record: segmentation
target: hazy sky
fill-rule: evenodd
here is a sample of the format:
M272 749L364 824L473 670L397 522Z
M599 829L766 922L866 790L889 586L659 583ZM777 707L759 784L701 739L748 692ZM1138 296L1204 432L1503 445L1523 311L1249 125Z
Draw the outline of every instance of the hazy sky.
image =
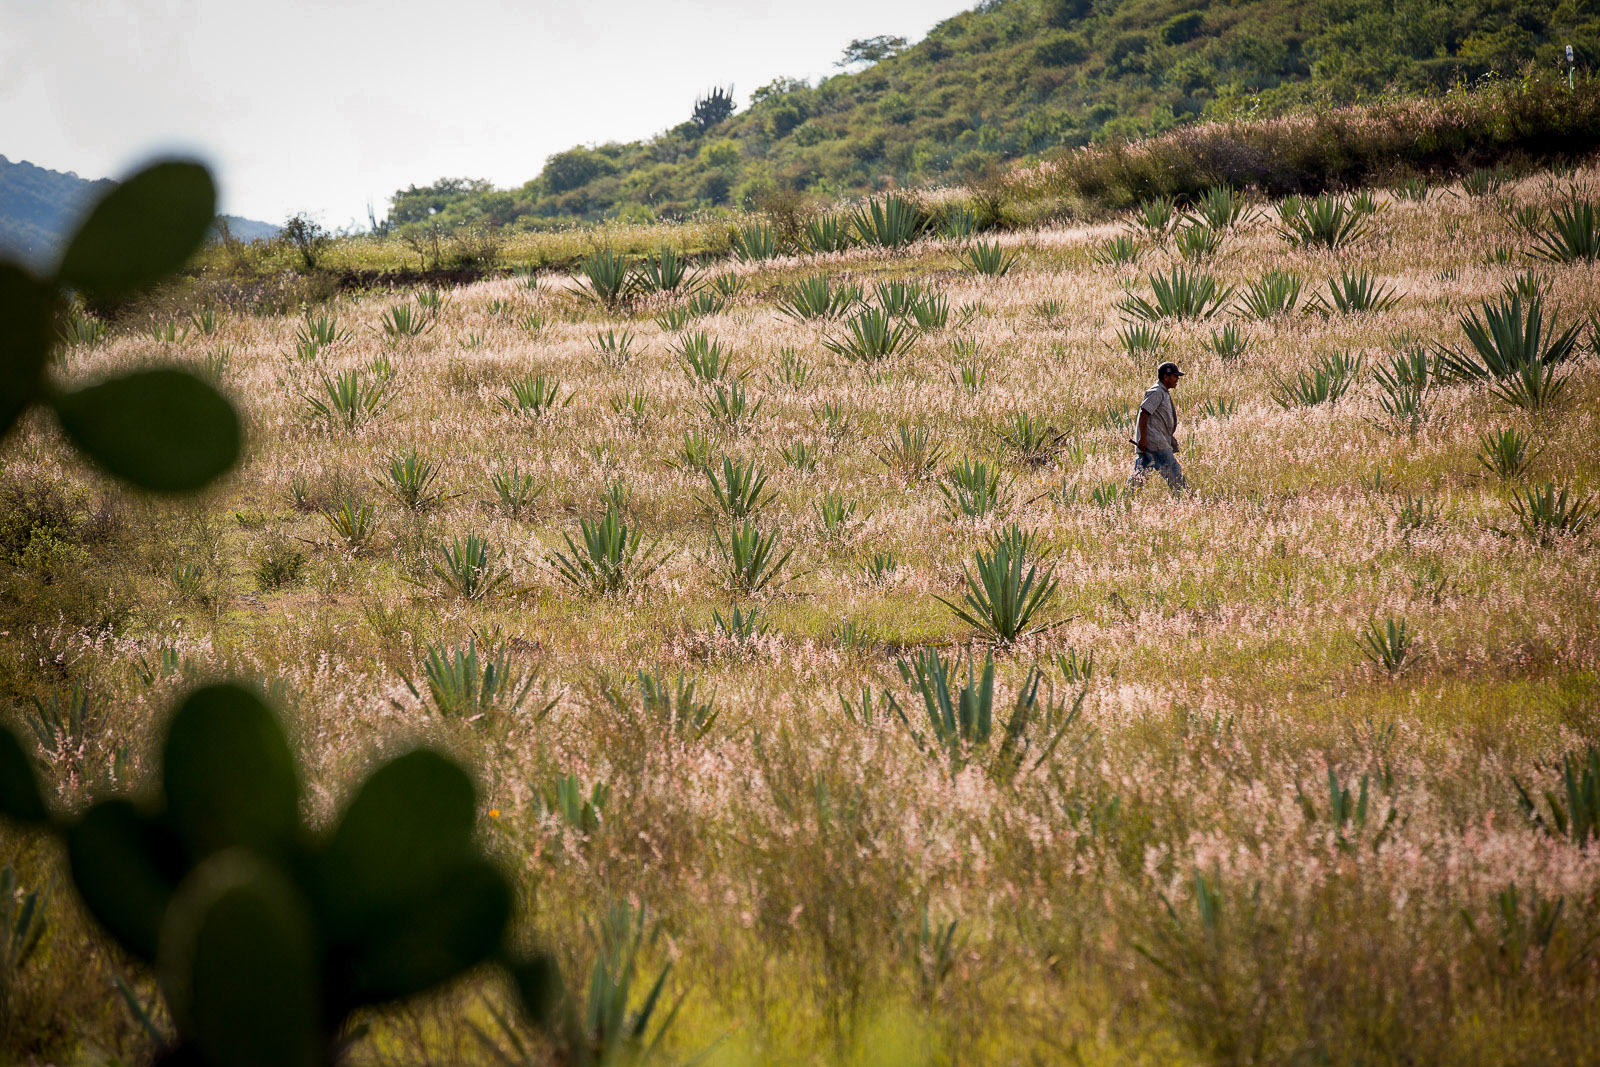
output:
M448 176L487 178L501 186L520 184L538 173L546 156L575 144L643 138L688 118L695 98L715 85L733 83L742 107L752 90L777 78L827 75L850 39L894 33L915 41L937 22L971 6L974 0L633 0L597 4L501 0L279 0L0 0L0 154L89 178L115 177L158 150L197 153L217 168L226 212L272 222L306 210L332 228L364 219L370 201L381 218L395 189Z

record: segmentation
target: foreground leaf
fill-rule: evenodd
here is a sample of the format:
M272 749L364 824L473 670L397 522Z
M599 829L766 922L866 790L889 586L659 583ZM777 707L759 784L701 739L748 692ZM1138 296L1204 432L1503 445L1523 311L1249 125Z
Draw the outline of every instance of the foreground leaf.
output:
M166 493L199 490L234 465L241 449L241 425L233 405L214 388L189 372L171 368L139 371L52 398L59 421L72 440L109 473L140 487Z
M62 284L96 296L121 296L150 284L179 269L202 242L216 215L216 188L205 166L188 162L164 162L152 165L120 184L97 203L68 246L57 274Z

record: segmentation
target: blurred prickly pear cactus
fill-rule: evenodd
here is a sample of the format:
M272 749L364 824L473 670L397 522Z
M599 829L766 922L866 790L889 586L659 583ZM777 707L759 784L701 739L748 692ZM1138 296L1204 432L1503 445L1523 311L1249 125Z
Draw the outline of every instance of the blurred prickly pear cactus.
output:
M215 188L208 170L193 162L167 161L153 164L121 183L99 201L71 239L53 276L43 280L17 264L0 261L0 423L2 437L36 401L49 407L69 440L106 471L132 484L157 491L178 492L200 489L230 468L237 461L241 444L240 420L231 402L201 378L175 367L145 368L74 389L62 388L47 376L56 313L69 290L97 300L116 300L145 288L180 267L203 241L215 215Z
M556 990L556 972L546 959L516 959L505 946L514 896L507 878L473 843L477 795L463 769L428 749L413 751L381 766L361 785L329 833L315 836L299 821L301 778L277 717L253 691L222 683L194 690L179 706L167 730L156 797L103 799L77 818L54 817L17 736L0 729L0 812L16 821L44 825L63 837L74 882L87 909L126 950L154 968L181 1036L183 1062L269 1067L331 1063L346 1018L357 1008L415 996L487 961L508 967L531 1014L542 1017Z
M0 816L59 834L83 905L124 949L154 968L180 1035L164 1062L236 1067L312 1067L334 1061L345 1022L354 1009L416 995L487 961L507 967L531 1017L543 1020L559 984L548 958L515 958L505 948L514 894L506 877L472 842L477 795L468 776L449 759L423 749L383 764L359 789L329 835L315 836L300 821L301 778L275 714L249 689L223 683L192 691L169 722L155 797L104 799L76 818L53 813L18 736L0 727ZM162 493L201 489L232 467L241 451L240 421L232 404L206 382L177 368L144 369L76 389L62 388L47 376L56 313L68 289L95 299L117 299L147 286L181 266L203 240L215 211L215 187L205 167L164 161L133 175L101 200L71 240L53 277L43 280L15 264L0 262L0 437L37 401L49 407L70 441L104 469L129 483Z

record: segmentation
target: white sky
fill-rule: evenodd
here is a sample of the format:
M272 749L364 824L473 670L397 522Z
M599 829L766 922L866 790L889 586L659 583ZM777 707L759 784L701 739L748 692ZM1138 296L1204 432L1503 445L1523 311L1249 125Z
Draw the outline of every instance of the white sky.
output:
M209 161L218 172L225 212L276 223L301 210L334 227L365 221L368 201L382 218L394 190L445 176L487 178L499 186L517 185L537 175L546 156L575 144L642 139L688 118L695 98L715 85L733 83L742 107L751 91L777 78L827 75L850 39L895 33L916 42L937 22L971 6L973 0L624 0L595 4L533 0L303 0L0 0L0 154L89 178L116 177L158 151L183 150Z

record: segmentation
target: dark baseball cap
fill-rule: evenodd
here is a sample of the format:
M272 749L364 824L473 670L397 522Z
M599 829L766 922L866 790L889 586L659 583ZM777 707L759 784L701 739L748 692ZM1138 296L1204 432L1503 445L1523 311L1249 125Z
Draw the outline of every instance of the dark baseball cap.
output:
M1169 361L1161 364L1158 368L1158 377L1164 376L1170 373L1180 377L1185 376L1175 363Z

